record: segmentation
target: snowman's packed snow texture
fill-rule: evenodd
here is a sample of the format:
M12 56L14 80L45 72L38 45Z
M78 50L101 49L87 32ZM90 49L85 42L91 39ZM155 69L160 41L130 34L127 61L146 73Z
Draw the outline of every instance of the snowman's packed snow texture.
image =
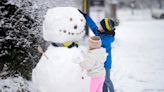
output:
M89 92L89 79L85 73L81 68L78 63L83 61L83 56L82 58L80 47L78 48L74 47L72 48L60 47L56 47L52 45L50 45L44 55L43 54L37 66L33 69L32 78L33 82L36 87L37 92ZM76 8L70 7L57 7L48 10L43 23L43 36L45 40L50 42L57 43L73 42L78 41L84 36L85 30L84 32L84 27L86 22L83 16Z

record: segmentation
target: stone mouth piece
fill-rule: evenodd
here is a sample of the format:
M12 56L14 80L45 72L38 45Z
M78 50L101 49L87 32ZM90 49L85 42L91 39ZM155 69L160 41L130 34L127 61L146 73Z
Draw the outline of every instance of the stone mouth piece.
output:
M62 32L69 35L79 35L83 33L84 31L83 30L77 33L66 31L68 30L59 30L59 32Z

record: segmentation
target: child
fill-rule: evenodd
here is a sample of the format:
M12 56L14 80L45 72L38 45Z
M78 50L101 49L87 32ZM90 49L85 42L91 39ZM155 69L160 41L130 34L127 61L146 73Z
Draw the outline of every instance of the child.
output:
M91 77L90 86L90 92L102 92L102 90L105 78L105 72L104 63L106 59L107 54L104 48L101 47L101 41L99 37L97 36L92 36L94 37L90 37L88 41L89 45L89 49L86 53L84 52L83 51L84 59L85 59L84 62L81 62L80 65L82 68L87 70L87 75Z
M105 70L106 70L106 74L105 81L103 87L103 92L108 92L109 89L110 91L111 92L115 92L114 89L113 84L110 78L110 72L112 61L111 51L112 47L111 49L111 44L114 40L115 32L115 26L118 26L118 22L112 20L107 18L105 18L100 21L100 25L98 27L95 23L88 15L79 10L79 12L83 14L85 18L87 23L93 32L96 36L100 36L102 43L102 48L103 46L106 50L106 51L108 54L107 58L104 64Z

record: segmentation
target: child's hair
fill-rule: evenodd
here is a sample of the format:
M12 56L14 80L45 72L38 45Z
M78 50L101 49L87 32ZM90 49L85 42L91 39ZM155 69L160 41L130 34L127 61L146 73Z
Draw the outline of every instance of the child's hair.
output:
M101 40L99 36L91 36L90 38L89 36L88 43L90 48L93 49L100 48L102 43L101 44Z

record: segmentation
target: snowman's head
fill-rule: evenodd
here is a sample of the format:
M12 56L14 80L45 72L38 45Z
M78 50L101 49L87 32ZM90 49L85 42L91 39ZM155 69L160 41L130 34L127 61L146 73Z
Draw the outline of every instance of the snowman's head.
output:
M71 7L57 7L48 10L45 16L45 19L43 23L43 36L45 40L52 42L61 43L77 41L81 39L84 36L85 32L84 27L85 29L85 23L86 23L85 19L81 13L75 8Z

